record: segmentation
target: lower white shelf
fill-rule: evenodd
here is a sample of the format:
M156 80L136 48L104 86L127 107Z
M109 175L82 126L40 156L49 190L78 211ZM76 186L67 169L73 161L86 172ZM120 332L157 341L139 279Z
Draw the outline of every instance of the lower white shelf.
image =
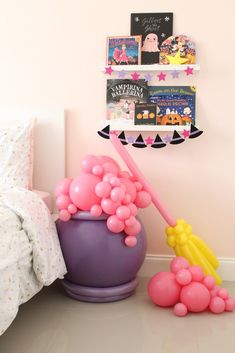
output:
M179 131L188 130L190 129L190 125L139 125L134 125L132 120L128 121L128 120L123 121L117 120L118 121L112 120L106 120L104 124L104 126L110 125L110 130L121 131L146 131L173 132L174 130Z

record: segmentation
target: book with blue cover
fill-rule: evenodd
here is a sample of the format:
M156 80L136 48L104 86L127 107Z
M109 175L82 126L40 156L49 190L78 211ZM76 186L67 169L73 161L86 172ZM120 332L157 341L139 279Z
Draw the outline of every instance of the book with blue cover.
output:
M196 86L149 86L149 102L157 104L157 125L185 125L196 124L195 120L196 106Z

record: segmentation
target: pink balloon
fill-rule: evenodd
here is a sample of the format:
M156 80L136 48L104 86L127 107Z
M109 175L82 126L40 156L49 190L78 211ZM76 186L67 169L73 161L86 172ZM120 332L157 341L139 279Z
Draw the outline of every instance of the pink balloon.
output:
M111 178L115 177L115 175L111 173L106 173L103 177L103 181L106 182L110 182Z
M137 240L135 236L127 236L124 241L126 246L131 247L135 247L137 243Z
M130 209L126 206L119 206L116 211L116 214L119 219L124 220L129 218L131 214L131 213Z
M226 300L224 299L228 299L229 295L228 290L225 288L220 288L218 292L218 296L223 299Z
M107 198L109 196L112 189L110 184L107 182L102 181L100 182L96 185L95 190L96 195L100 197L101 198Z
M123 200L125 195L125 193L121 187L117 187L113 188L110 195L111 199L115 202L119 202Z
M130 173L127 171L122 171L119 173L119 177L122 178L130 179L131 177Z
M204 275L203 271L201 267L197 265L196 265L188 267L190 272L191 272L193 281L200 282L203 280L204 276Z
M119 173L121 169L120 168L119 164L112 158L108 156L106 156L100 155L102 156L97 156L99 163L103 165L103 164L107 163L111 163L111 164L115 165L115 166Z
M203 280L203 283L209 290L213 288L215 284L215 280L213 276L211 275L206 276Z
M151 201L151 197L150 195L147 191L141 190L143 191L138 191L136 197L134 201L136 206L140 208L145 208L149 206L152 200Z
M107 163L103 163L102 166L105 174L106 173L111 173L115 175L116 176L117 176L119 172L119 168L117 167L116 163L110 162L105 162Z
M67 208L71 202L71 200L69 196L65 195L61 195L57 197L56 201L56 205L59 210L66 209L67 209Z
M70 196L72 201L75 205L78 208L85 211L89 211L91 207L95 204L99 204L100 202L100 198L96 195L95 190L96 185L102 180L99 177L92 174L82 174L72 181L70 188Z
M132 236L137 236L139 233L141 229L141 225L139 221L137 219L135 223L133 224L135 225L130 226L126 226L124 230L127 235Z
M95 217L99 217L102 213L102 209L100 205L93 205L90 210L91 215Z
M225 310L228 311L234 311L235 309L235 301L234 299L230 297L231 298L226 299L225 302Z
M191 283L183 287L182 288L180 295L180 301L187 306L188 310L192 312L201 312L205 310L208 306L210 302L210 295L209 291L202 283L198 282L191 282Z
M73 204L69 204L68 206L68 210L70 214L74 214L78 212L76 211L78 211L76 206Z
M130 203L128 206L131 212L131 215L136 216L138 211L136 205L134 203Z
M55 192L55 196L57 197L61 195L68 195L71 182L72 182L72 179L70 178L66 178L62 180L61 180L56 187Z
M211 298L212 297L217 296L218 292L220 288L219 286L215 285L214 285L210 291Z
M143 189L143 185L139 182L138 181L134 182L135 187L137 191L141 191Z
M185 285L189 284L192 280L192 276L191 272L187 269L182 269L178 271L177 272L175 276L176 280L179 284L183 286L184 285Z
M115 176L109 179L111 180L109 181L112 186L115 187L120 186L121 183L119 178Z
M81 169L86 173L91 173L92 169L95 165L99 164L98 159L96 156L92 155L86 155L83 159L81 163Z
M71 217L70 212L69 214L68 210L64 209L62 210L60 210L59 215L60 220L64 222L69 221Z
M174 307L174 313L176 316L183 317L187 315L188 311L186 306L182 303L177 303Z
M107 226L110 231L114 233L119 233L123 231L124 229L124 222L119 219L116 215L114 215L110 216L107 220Z
M122 199L122 203L125 205L128 205L131 201L131 196L127 193L126 193L123 200Z
M92 174L99 176L102 176L103 174L103 167L100 165L95 165L92 169Z
M172 273L176 273L180 270L183 269L187 269L189 267L189 263L184 257L180 257L178 256L176 257L172 260L170 264L170 268Z
M153 303L160 306L165 307L174 306L179 300L181 288L181 286L176 282L174 274L169 272L159 272L151 278L148 284L148 294Z
M225 301L221 298L216 296L212 298L211 299L209 307L210 311L216 314L219 314L225 311Z
M125 220L125 225L128 227L133 226L136 222L137 221L135 217L131 215L128 219Z
M123 184L126 188L126 193L128 193L131 197L131 202L133 202L136 198L136 190L135 186L132 181L128 180L130 179L121 178L120 181L121 179L121 184Z
M107 198L103 198L101 202L101 206L104 212L109 215L114 215L116 213L116 209L120 206L120 203L118 202L113 202L111 199Z

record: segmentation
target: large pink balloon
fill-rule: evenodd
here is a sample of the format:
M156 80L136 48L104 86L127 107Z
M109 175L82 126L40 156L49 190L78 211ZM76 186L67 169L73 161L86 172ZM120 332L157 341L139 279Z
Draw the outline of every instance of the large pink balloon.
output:
M101 202L101 206L104 212L109 215L114 215L116 213L116 209L121 205L120 202L115 202L108 198L103 198Z
M55 192L55 196L57 197L61 195L68 195L70 186L72 181L72 179L70 178L66 178L62 180L61 180L56 187Z
M98 159L96 156L92 155L86 155L83 159L81 163L81 167L84 172L87 173L91 173L94 166L98 165L99 164Z
M208 306L210 302L210 295L209 291L202 283L198 282L191 282L191 283L183 287L182 288L180 296L180 301L185 304L189 311L194 312L201 312L205 310Z
M99 204L100 202L100 198L96 195L95 190L96 185L101 181L101 178L92 174L82 174L72 181L70 188L70 195L71 199L75 205L77 207L82 210L87 211L95 204Z
M107 226L110 231L114 233L118 233L123 231L124 229L124 222L119 219L116 215L113 215L109 217L107 221Z
M121 184L125 185L126 189L126 193L128 193L129 194L131 198L131 202L133 202L135 200L136 196L136 189L133 183L133 181L132 183L129 179L121 178L120 177L121 183Z
M112 158L108 156L100 155L102 156L97 156L99 163L103 165L106 163L110 163L114 165L115 165L116 168L114 169L118 171L118 173L119 173L121 169L120 168L119 164ZM116 176L116 173L115 174Z

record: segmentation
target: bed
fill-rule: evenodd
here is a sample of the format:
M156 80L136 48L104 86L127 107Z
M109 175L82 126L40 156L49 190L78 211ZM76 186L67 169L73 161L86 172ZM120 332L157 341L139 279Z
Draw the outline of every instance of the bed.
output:
M20 305L26 302L41 290L43 286L48 286L58 278L63 278L66 270L58 239L53 217L48 206L53 207L50 199L55 183L64 176L64 111L22 110L5 109L0 111L0 336L4 333L16 316ZM36 125L34 118L37 118Z

